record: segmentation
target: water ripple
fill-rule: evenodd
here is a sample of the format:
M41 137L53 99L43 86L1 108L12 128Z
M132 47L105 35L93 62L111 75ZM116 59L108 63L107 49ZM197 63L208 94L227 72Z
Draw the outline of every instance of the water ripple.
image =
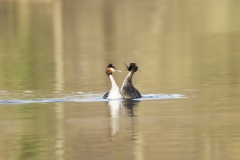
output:
M66 94L67 95L62 95L62 97L58 98L45 98L27 99L7 99L9 100L0 99L0 105L3 104L19 104L38 103L51 103L68 102L93 102L106 101L110 101L107 99L103 99L102 96L104 94L83 94L79 96L79 93L78 95L74 95ZM143 97L142 98L132 99L135 100L149 100L166 99L173 99L186 98L184 95L180 94L145 94L141 96ZM123 99L119 99L120 102Z

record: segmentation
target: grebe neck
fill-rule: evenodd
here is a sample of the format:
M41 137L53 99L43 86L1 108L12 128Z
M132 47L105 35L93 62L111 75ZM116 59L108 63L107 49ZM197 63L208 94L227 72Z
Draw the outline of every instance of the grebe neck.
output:
M135 72L131 72L131 70L126 77L123 83L123 86L127 83L132 85L132 77L134 73Z
M112 75L109 75L110 80L112 85L112 88L118 88L118 87Z
M108 99L118 99L122 98L122 94L121 96L120 91L112 75L109 75L109 76L112 86L108 96Z

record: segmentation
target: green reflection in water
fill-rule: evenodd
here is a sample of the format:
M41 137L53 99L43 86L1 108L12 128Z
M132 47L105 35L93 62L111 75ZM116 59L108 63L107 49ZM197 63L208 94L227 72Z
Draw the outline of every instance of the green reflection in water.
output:
M21 135L19 138L19 146L18 144L19 150L19 155L16 159L28 160L29 159L42 159L43 153L46 147L46 141L45 137L43 137L36 135Z
M15 107L14 113L15 117L14 121L19 122L21 125L19 129L15 131L14 146L11 146L16 150L14 155L15 159L43 159L48 157L49 155L50 157L54 156L54 140L53 136L55 128L54 117L51 117L52 114L54 114L54 109L55 108L46 106L43 104L29 104L27 105L18 105Z
M0 87L2 89L9 90L13 89L30 90L42 89L53 88L53 82L50 77L54 77L53 72L54 68L52 48L53 41L52 34L52 18L48 16L51 12L50 6L36 5L36 4L16 2L0 2L0 8L3 14L0 14L0 28L2 32L0 34L1 39L0 44L0 61L2 66L0 69L0 76L1 80ZM40 10L36 9L40 7Z

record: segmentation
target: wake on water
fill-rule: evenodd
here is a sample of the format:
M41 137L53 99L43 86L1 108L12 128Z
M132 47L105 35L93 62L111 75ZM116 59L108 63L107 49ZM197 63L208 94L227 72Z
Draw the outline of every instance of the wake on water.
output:
M91 102L110 101L107 99L103 99L102 97L103 93L99 94L85 94L82 92L78 92L75 94L65 94L61 95L56 98L35 98L29 99L29 94L34 94L31 92L24 92L28 94L28 96L21 96L21 99L15 99L10 98L6 99L0 99L0 105L9 104L19 104L38 103L51 103L70 102ZM149 100L168 99L173 99L186 98L184 95L180 94L143 94L141 98L133 99L134 100ZM119 99L119 101L123 100L124 99ZM11 97L11 95L8 95L8 97ZM33 96L31 97L35 97L37 96Z

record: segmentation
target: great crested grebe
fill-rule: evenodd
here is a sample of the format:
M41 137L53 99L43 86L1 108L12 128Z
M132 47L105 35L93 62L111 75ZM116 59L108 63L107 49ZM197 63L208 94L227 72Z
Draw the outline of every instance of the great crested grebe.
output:
M140 98L142 97L139 91L134 87L132 83L132 79L134 72L136 72L138 69L138 65L137 67L136 63L130 63L130 65L128 66L125 64L126 67L129 72L123 83L122 87L121 88L121 93L123 98L127 99Z
M111 64L109 64L106 69L106 73L107 75L110 79L112 86L110 92L108 92L105 94L104 94L103 98L114 99L119 99L123 97L121 96L119 88L116 83L112 75L112 72L118 71L116 72L123 72L117 69Z

